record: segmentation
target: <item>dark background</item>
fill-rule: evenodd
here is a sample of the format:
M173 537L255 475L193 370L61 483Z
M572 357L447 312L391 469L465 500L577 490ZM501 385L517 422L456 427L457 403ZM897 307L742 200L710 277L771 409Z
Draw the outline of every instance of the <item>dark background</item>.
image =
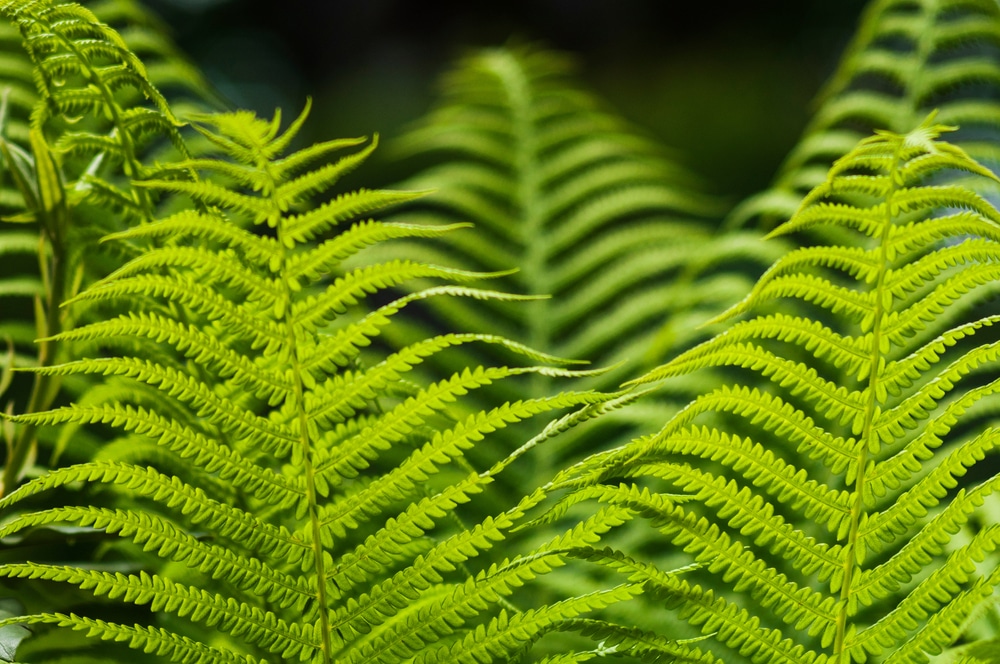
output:
M230 101L269 116L277 105L294 114L309 94L315 101L310 139L378 133L389 139L430 107L438 77L453 59L472 47L501 45L511 37L539 41L576 55L583 82L626 117L669 145L718 192L738 198L764 188L807 122L815 94L832 72L857 23L864 0L778 0L740 3L703 0L526 0L502 2L458 2L423 0L145 0L173 29L175 39Z

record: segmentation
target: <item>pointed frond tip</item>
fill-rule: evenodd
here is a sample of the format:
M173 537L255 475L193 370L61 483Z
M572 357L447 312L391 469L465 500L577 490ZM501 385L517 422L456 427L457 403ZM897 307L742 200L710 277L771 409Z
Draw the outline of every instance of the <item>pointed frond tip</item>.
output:
M992 171L979 163L960 147L938 140L941 135L958 128L934 123L936 113L932 112L920 126L905 134L882 130L861 141L857 147L835 161L824 182L805 196L790 219L768 233L768 238L784 235L828 222L812 217L811 212L816 205L860 189L861 183L868 183L872 191L888 191L887 187L895 189L933 189L919 186L938 172L947 169L963 171L1000 183L1000 178ZM978 204L970 191L957 194L955 199L948 198L948 191L942 190L940 198L933 203L942 207L972 208L982 212L995 221L1000 221L996 216L989 214L993 206ZM860 230L864 228L859 222L846 219L836 223L850 226ZM897 207L888 209L893 214L908 211L901 200Z

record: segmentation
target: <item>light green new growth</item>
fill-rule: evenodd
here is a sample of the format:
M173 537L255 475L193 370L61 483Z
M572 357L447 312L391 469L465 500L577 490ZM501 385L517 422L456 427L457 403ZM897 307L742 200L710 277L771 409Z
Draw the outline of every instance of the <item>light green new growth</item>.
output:
M1000 528L992 525L956 539L955 534L1000 487L996 466L997 431L976 416L976 406L1000 390L1000 380L987 371L1000 357L1000 344L979 338L998 320L995 316L945 324L949 307L962 313L977 290L1000 276L1000 211L965 187L934 184L934 175L949 169L997 179L958 148L936 139L946 128L930 120L906 135L878 132L835 163L824 183L809 193L794 216L771 235L789 234L822 223L848 231L854 246L807 245L779 259L730 315L755 314L634 382L645 385L709 367L726 367L733 379L698 398L656 433L582 464L562 479L574 502L594 498L651 519L651 526L711 572L698 580L649 580L685 620L737 653L749 661L788 664L918 663L955 642L1000 581ZM965 474L976 473L984 479L956 489Z
M494 546L541 493L469 530L447 528L450 512L486 487L511 458L489 471L475 472L462 461L463 452L499 429L535 415L606 401L609 397L586 391L515 401L449 424L439 416L467 392L520 373L569 376L573 371L540 367L475 367L433 384L413 387L405 399L389 396L416 364L453 346L474 343L497 344L542 362L553 359L493 335L446 334L415 343L371 365L360 354L410 300L431 295L504 297L449 285L352 316L360 300L417 276L459 282L479 275L402 260L369 265L332 279L330 273L344 257L387 237L418 236L434 229L373 221L347 222L418 194L360 190L312 207L307 203L364 160L375 144L322 166L328 155L364 143L359 139L331 141L284 156L306 113L280 133L280 113L269 123L242 112L198 117L198 129L229 158L184 160L137 184L152 191L187 195L200 206L107 237L111 241L150 244L132 261L73 299L71 307L93 309L128 301L127 312L59 334L61 342L92 340L119 350L34 370L48 376L95 374L138 384L134 395L147 395L147 403L134 403L126 390L93 406L82 403L12 418L19 425L103 424L156 444L167 459L190 468L185 480L145 465L103 459L54 471L25 485L0 502L6 512L43 491L76 485L112 485L133 498L115 509L84 504L17 514L0 529L3 538L51 524L73 524L116 534L163 559L189 568L182 576L163 570L114 575L82 567L24 562L0 565L0 576L52 580L191 620L197 629L180 631L112 623L47 611L0 620L0 625L56 623L108 641L129 635L129 646L175 662L267 661L396 662L447 645L456 661L475 661L475 651L515 651L566 619L629 598L639 590L630 584L580 596L515 617L499 611L502 597L561 562L565 548L586 543L593 535L568 533L524 557L512 555L471 579L454 570ZM463 624L487 619L488 648L478 639L461 642ZM451 465L461 478L450 483L433 478Z

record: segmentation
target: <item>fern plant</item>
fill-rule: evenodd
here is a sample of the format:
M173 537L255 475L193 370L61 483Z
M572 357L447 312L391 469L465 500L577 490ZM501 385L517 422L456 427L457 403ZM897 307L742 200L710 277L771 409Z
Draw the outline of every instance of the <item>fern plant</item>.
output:
M756 316L692 348L708 331L696 328L786 246L757 244L753 232L714 233L705 229L721 212L671 160L574 83L563 57L520 45L468 57L450 76L441 106L400 143L403 151L434 163L406 186L438 192L366 190L330 195L329 189L376 148L360 138L289 149L309 110L286 126L245 113L191 114L186 100L207 95L198 77L136 4L6 0L0 13L17 24L27 50L12 72L37 84L38 98L11 87L3 155L18 193L5 183L1 203L26 202L29 233L0 235L0 250L41 258L40 347L51 349L28 372L41 396L4 421L7 491L23 477L37 433L72 457L0 498L0 660L24 662L586 662L921 662L944 650L946 661L990 662L1000 637L975 619L999 583L995 460L995 317L982 297L996 279L1000 212L952 177L955 171L993 182L989 171L938 137L945 127L930 121L908 134L881 132L841 159L774 237L837 238L780 257L745 300L707 329L752 311ZM993 102L952 84L992 75L995 2L876 1L834 89L836 112L824 110L783 215L826 163L869 129L870 108L894 107L876 121L901 133L930 106L992 132ZM577 452L581 424L629 403L624 420L661 418L694 388L703 392L656 433L622 445L605 428L585 441L606 450L560 473L556 469ZM29 359L14 350L0 359L0 394L6 394ZM886 73L905 90L899 104L860 89ZM614 365L609 372L565 369L565 355ZM617 382L645 370L662 353L678 356L617 392ZM46 271L60 251L75 252L62 277ZM367 218L394 206L404 210L386 222ZM691 627L662 620L664 603ZM482 289L484 278L523 296Z
M700 396L656 433L583 463L559 481L570 492L566 504L592 499L633 510L702 565L709 576L702 581L673 577L666 584L649 571L649 584L688 621L732 650L719 661L820 663L883 662L895 664L924 662L955 642L1000 582L997 524L988 524L966 540L954 535L1000 487L994 427L974 427L978 407L987 405L1000 386L996 373L997 343L988 337L995 314L940 327L942 312L995 278L1000 236L1000 212L966 187L934 184L932 176L952 169L996 179L960 149L937 139L947 128L930 120L905 135L883 132L865 140L833 166L825 182L810 193L790 220L771 234L784 235L827 223L851 233L852 246L811 245L792 251L776 263L729 316L756 314L635 381L644 385L713 366L747 373L750 386L731 380ZM580 555L598 560L618 560L608 552L588 551ZM967 473L979 479L965 488L957 484ZM768 379L771 388L756 388L754 375ZM808 364L795 359L803 350L811 357Z
M799 142L787 157L770 189L746 200L732 212L727 223L734 228L758 220L768 229L789 218L807 192L822 182L830 165L876 128L905 133L936 108L941 122L961 127L951 140L981 161L996 163L1000 105L997 94L1000 81L1000 60L996 49L1000 42L1000 7L993 1L935 0L875 0L864 10L856 35L816 103L817 110Z
M475 330L498 332L556 356L582 359L610 369L586 379L587 387L613 390L623 380L656 365L656 358L687 348L704 336L697 326L736 301L753 281L746 276L759 266L758 274L778 255L773 246L759 242L756 233L736 232L712 242L712 229L726 207L702 191L699 181L650 138L621 119L578 84L570 57L535 45L514 44L467 55L443 77L441 98L431 112L393 145L397 151L425 168L405 182L406 187L433 189L433 193L405 206L394 218L404 222L443 225L470 222L473 227L432 244L386 244L386 251L483 271L512 270L498 279L503 289L537 297L529 305L501 301L439 300L428 302L430 329L450 329L471 324ZM595 446L606 447L631 435L636 422L657 422L673 413L694 390L678 386L675 394L649 398L573 431L563 445L540 451L535 460L534 483L548 480L557 468ZM557 393L559 383L537 376L482 392L487 401ZM435 376L445 376L462 364L492 361L488 348L431 365ZM428 325L400 326L390 341L398 346L421 336ZM509 446L515 448L521 432L512 428Z
M125 220L152 220L154 204L146 192L131 187L128 180L145 177L144 161L163 154L163 142L185 153L177 121L156 84L164 84L179 101L209 98L207 86L157 29L154 21L133 1L116 0L94 4L91 11L70 3L7 2L0 5L0 14L10 21L3 36L4 52L3 101L0 107L0 148L8 170L0 192L0 207L19 228L0 233L0 254L36 257L37 271L28 260L9 262L15 271L8 279L0 279L0 298L35 298L36 306L21 306L22 315L6 315L0 332L19 352L13 358L18 366L49 366L64 358L58 341L42 341L34 351L34 338L48 338L75 324L61 304L101 270L96 242L101 233L122 228ZM24 425L7 436L8 451L0 492L9 491L26 471L35 451L36 429ZM29 411L45 410L53 401L60 387L58 380L38 375L21 407ZM153 70L148 71L132 48L144 56ZM125 37L100 19L121 27Z
M604 361L632 355L631 361L600 380L612 383L634 366L636 337L650 327L642 323L654 308L641 303L671 299L668 280L655 278L676 268L679 258L708 236L698 221L719 214L719 204L696 194L696 179L663 156L653 142L627 127L573 82L567 57L537 48L515 46L478 52L462 61L443 81L444 100L423 123L397 143L397 147L422 158L435 157L437 163L406 183L412 186L436 188L408 217L441 221L472 221L477 232L453 235L447 245L462 263L485 270L518 269L505 279L508 290L546 297L527 307L498 305L486 311L456 311L445 314L449 321L473 318L483 329L493 328L559 355Z
M280 115L268 123L244 112L200 117L202 133L228 155L227 159L190 159L162 169L161 178L140 181L144 188L189 196L200 206L115 234L110 239L133 242L167 238L73 300L73 306L111 307L122 298L132 303L128 311L60 334L60 341L91 340L120 350L33 371L46 375L94 374L133 380L139 395L156 386L160 401L153 407L131 404L127 396L96 406L78 404L11 418L24 426L76 423L108 425L155 443L178 465L189 465L187 481L145 464L98 460L53 471L25 485L0 502L10 518L0 531L4 538L49 524L68 523L116 534L184 570L124 574L43 562L17 562L0 565L0 576L73 584L96 594L192 620L197 628L127 624L46 609L0 621L2 626L55 624L152 654L160 661L207 662L243 661L396 662L447 647L455 661L478 661L479 653L515 652L563 619L630 597L639 590L631 583L512 616L499 611L499 600L529 579L558 564L565 548L591 540L593 534L573 530L526 555L498 561L473 579L448 574L497 542L539 494L472 528L447 529L447 518L516 456L483 473L461 466L463 451L492 432L534 415L605 402L609 397L586 391L518 401L450 423L441 413L461 395L508 376L533 372L556 376L573 372L550 368L476 367L423 387L404 379L413 366L449 347L475 342L499 345L536 359L553 359L496 336L452 333L418 342L376 363L366 363L359 353L410 301L435 296L506 297L451 284L409 295L352 319L351 311L360 299L417 276L458 284L480 275L403 260L365 266L328 282L332 267L366 245L388 238L439 234L442 229L363 220L332 236L329 231L355 217L413 197L415 193L363 190L341 195L315 207L305 203L366 158L375 145L309 171L308 165L359 140L329 141L283 157L305 114L279 133ZM79 484L111 486L131 499L23 512L35 495ZM435 482L434 477L446 466L458 466L459 480ZM466 622L481 630L488 628L463 641L459 627ZM614 525L613 514L593 523L598 530Z

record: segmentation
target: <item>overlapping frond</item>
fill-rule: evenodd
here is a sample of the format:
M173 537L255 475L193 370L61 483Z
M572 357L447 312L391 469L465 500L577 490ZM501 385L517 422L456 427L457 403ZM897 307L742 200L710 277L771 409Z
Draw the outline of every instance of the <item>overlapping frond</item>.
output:
M149 220L153 217L153 203L147 191L127 186L128 180L145 178L144 152L156 146L156 140L166 140L183 155L187 151L179 130L181 122L130 43L95 11L71 2L12 0L0 6L0 13L21 31L24 49L32 63L32 75L41 101L32 108L31 126L49 141L72 172L68 177L82 181L78 189L94 201L120 211L126 218ZM183 67L183 61L161 34L150 28L151 19L131 2L113 2L99 4L108 20L128 30L130 37L153 62L170 62L172 67ZM181 82L185 94L204 95L205 87L197 73L189 67L187 76L164 76L167 85ZM125 183L112 176L120 172L126 179Z
M3 2L0 11L4 19L0 44L3 72L0 76L0 152L5 166L0 188L0 215L18 224L0 230L5 259L0 284L5 313L1 335L15 343L17 366L49 365L60 360L64 343L50 340L34 345L35 338L47 338L73 326L73 317L60 305L86 283L122 260L120 256L104 256L96 249L100 233L121 228L124 221L153 219L154 206L148 192L131 187L130 179L144 177L143 168L166 150L186 152L176 119L157 85L163 83L182 109L185 101L209 96L200 76L186 64L148 12L130 0L107 0L85 9L74 3L46 2ZM32 426L18 426L3 476L4 490L9 490L23 473L37 434ZM57 394L58 382L40 375L18 392L28 395L19 406L30 411L44 410ZM140 52L156 71L150 72L134 53Z
M431 305L446 325L470 321L482 330L497 331L558 356L585 360L611 369L590 381L594 386L611 387L646 368L672 349L689 347L698 337L697 325L729 305L749 284L738 270L724 269L735 262L765 266L776 256L750 234L736 234L714 241L712 227L724 207L702 192L696 179L671 159L654 142L618 118L576 83L566 57L537 47L513 46L480 51L464 59L444 80L442 100L426 119L397 143L397 148L433 164L406 184L435 191L406 209L398 218L418 223L472 222L476 231L454 233L446 243L406 248L418 256L437 259L447 251L447 260L476 270L518 269L500 281L505 289L542 298L527 305L510 306L501 302L436 302ZM552 388L544 380L519 388L538 397Z
M964 148L975 158L993 166L998 162L997 140L1000 135L1000 6L993 2L968 2L961 0L874 0L863 15L855 36L837 70L818 99L813 119L778 173L771 188L751 198L734 210L729 221L734 227L759 222L769 229L792 216L805 193L822 182L829 166L874 129L907 132L933 109L939 109L939 121L962 127L949 141ZM923 167L934 167L927 160Z
M790 252L765 273L749 295L724 316L753 315L633 382L641 386L713 367L729 368L731 380L694 401L656 433L582 463L556 480L569 492L565 504L594 500L631 510L704 567L696 576L652 583L683 618L730 649L724 661L783 662L923 662L956 641L1000 580L1000 533L994 525L968 529L983 503L999 490L997 429L985 425L974 406L1000 389L993 316L954 321L948 307L983 292L1000 264L1000 212L969 188L933 184L935 175L946 169L997 179L962 150L938 139L950 127L934 124L934 115L908 134L878 132L835 163L825 181L806 196L795 215L771 234L777 236L820 224L835 226L854 246L811 245ZM958 214L964 220L941 232Z
M60 341L88 344L94 355L33 371L48 376L104 375L110 382L93 398L45 412L13 416L20 425L105 426L160 451L141 460L105 458L56 470L27 483L0 502L6 518L0 537L15 538L40 528L69 525L122 540L169 564L115 573L38 560L0 565L0 575L10 581L65 583L103 599L147 608L151 619L135 623L54 612L44 607L3 624L60 625L119 642L167 661L403 662L447 652L456 661L478 661L517 652L566 621L634 596L641 588L635 583L519 610L504 599L533 578L563 564L566 549L588 545L596 535L576 528L540 548L471 572L467 563L496 545L543 493L537 493L471 528L456 526L456 510L487 487L517 455L478 471L463 457L471 447L524 419L604 404L615 396L584 391L520 400L466 415L453 407L470 392L521 374L570 377L576 372L554 366L479 366L427 385L412 376L414 367L452 348L474 344L501 346L513 355L548 363L555 358L495 335L453 333L425 339L384 355L369 348L408 302L433 297L506 298L503 294L457 285L480 275L401 259L343 270L340 263L366 247L389 239L437 236L444 228L366 220L366 216L413 197L413 193L361 190L318 205L311 201L371 152L368 145L327 164L321 162L361 141L337 141L282 156L303 118L281 133L279 115L269 122L241 112L197 117L199 131L229 154L226 159L193 158L170 165L139 184L147 190L183 195L203 205L108 237L141 248L136 258L74 298L69 307L112 314L57 336ZM71 501L81 485L99 502L31 511L36 497L62 491ZM415 278L436 279L446 285L400 297L387 290ZM380 297L390 302L365 314L358 303ZM599 532L623 521L611 513L592 526ZM185 476L173 475L171 459L188 461ZM127 313L115 313L123 296L130 302Z

